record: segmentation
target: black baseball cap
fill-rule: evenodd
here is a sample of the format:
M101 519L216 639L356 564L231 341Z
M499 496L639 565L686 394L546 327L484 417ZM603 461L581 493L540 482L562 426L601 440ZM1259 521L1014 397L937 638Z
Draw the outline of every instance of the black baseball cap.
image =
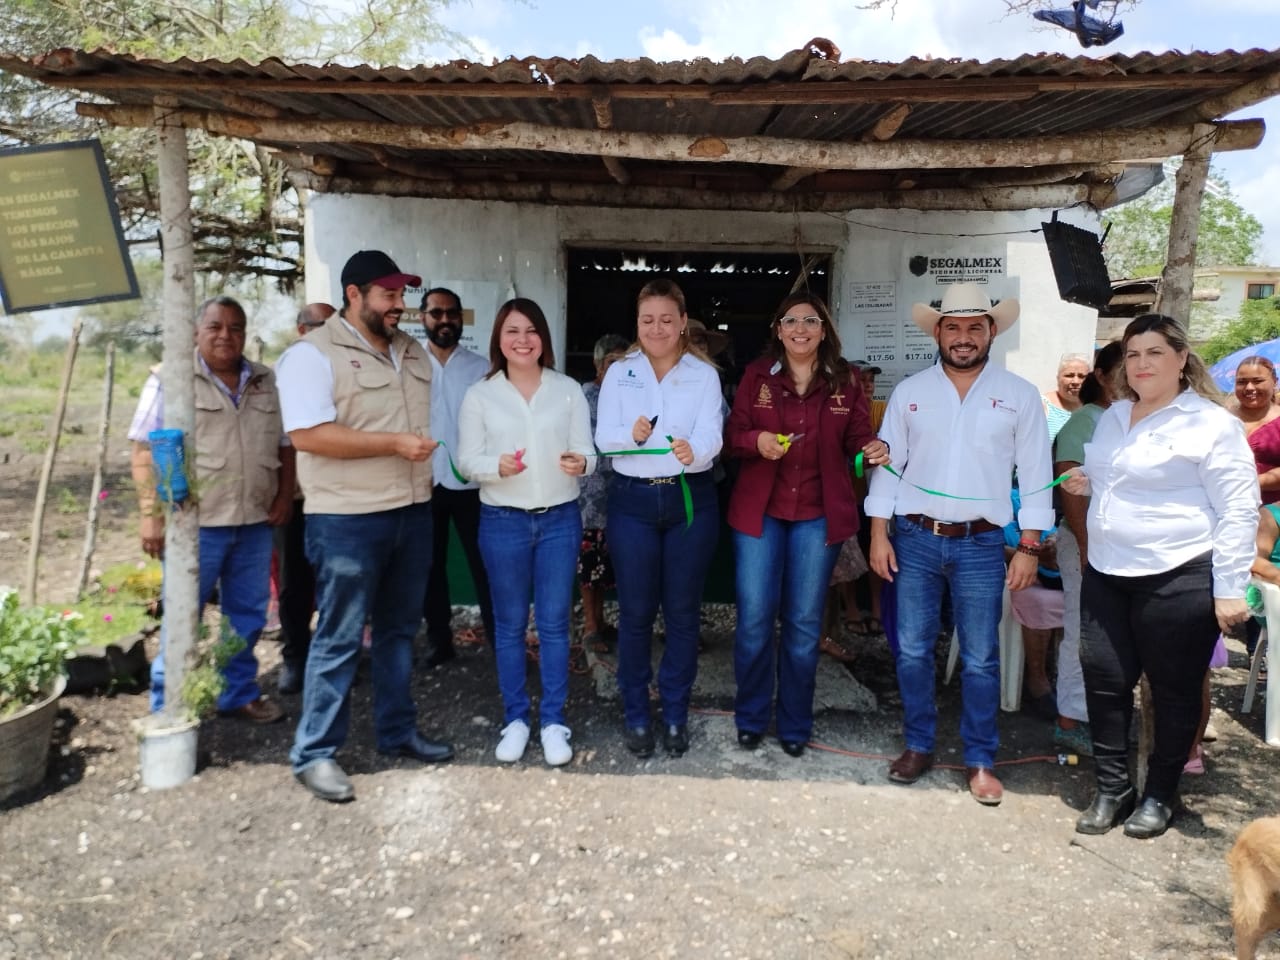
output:
M402 272L393 260L384 252L376 250L364 250L353 254L344 265L341 275L341 284L344 290L349 285L363 286L372 283L387 289L396 289L408 286L421 286L421 276Z
M869 361L862 360L860 361L853 361L850 365L860 370L865 370L879 376L884 371L880 367L870 363Z

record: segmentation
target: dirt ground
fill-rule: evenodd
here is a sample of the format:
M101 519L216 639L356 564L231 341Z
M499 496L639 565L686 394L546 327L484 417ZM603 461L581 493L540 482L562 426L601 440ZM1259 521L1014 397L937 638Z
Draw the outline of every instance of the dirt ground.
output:
M814 749L795 761L770 740L755 753L736 747L728 693L729 619L710 610L689 755L638 762L621 747L618 710L585 674L574 676L569 711L577 757L567 769L545 768L535 741L523 763L503 768L491 756L501 718L492 660L483 647L464 647L459 661L414 680L423 730L455 741L458 759L433 769L373 752L368 682L355 689L353 730L340 760L354 778L358 800L338 807L315 800L291 779L286 757L292 722L263 729L217 718L202 727L203 768L192 783L165 792L141 788L129 720L146 712L144 694L64 698L48 778L34 799L0 812L0 958L461 958L480 957L935 958L1194 958L1231 956L1228 879L1223 857L1244 822L1276 811L1280 770L1261 737L1262 713L1239 715L1245 673L1241 649L1214 679L1216 742L1207 746L1209 774L1184 780L1184 809L1169 834L1152 842L1074 835L1071 824L1090 796L1090 770L1043 760L1051 729L1027 714L1001 714L1004 805L990 810L971 801L955 771L935 770L911 788L885 781L886 758L900 751L898 700L883 640L865 643L853 674L879 698L874 712L826 710L818 718ZM0 444L11 455L0 481L0 582L20 582L39 456ZM82 518L50 514L63 536L47 531L41 599L58 603L79 561ZM97 567L138 556L126 496L110 497ZM941 759L958 762L957 689L942 692ZM88 493L88 454L74 443L55 483ZM274 693L279 645L262 643L264 687ZM111 463L116 487L128 480L123 442L115 441ZM281 698L296 719L297 698ZM1262 955L1280 957L1273 939Z

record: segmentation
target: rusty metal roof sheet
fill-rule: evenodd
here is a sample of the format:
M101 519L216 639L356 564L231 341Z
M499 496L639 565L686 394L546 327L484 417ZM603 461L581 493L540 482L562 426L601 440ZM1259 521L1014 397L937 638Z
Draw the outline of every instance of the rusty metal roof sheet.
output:
M1037 53L993 61L912 58L899 63L841 59L828 42L818 39L777 59L670 62L525 57L486 64L459 60L415 67L235 61L153 60L99 51L58 50L33 58L0 55L0 69L56 86L83 91L101 104L148 109L161 94L182 109L247 120L354 121L405 128L473 130L506 124L527 124L543 130L715 138L775 138L812 143L1018 141L1183 122L1198 107L1235 90L1255 91L1259 101L1280 89L1280 50L1143 53L1089 58ZM351 138L298 145L264 127L260 135L247 126L243 135L283 151L290 165L313 172L312 188L399 189L414 193L413 166L429 169L421 195L437 195L447 181L568 185L602 182L620 189L674 185L693 191L741 190L754 177L757 191L766 191L786 166L741 164L728 155L724 164L624 157L625 163L563 148L416 147ZM785 186L793 195L866 189L868 184L885 184L887 189L950 189L967 181L967 171L937 165L896 175L866 170L835 170ZM1072 169L1055 182L1077 182L1082 172ZM903 112L887 129L885 123L895 106ZM1003 172L1024 177L1023 164ZM999 181L997 164L983 168ZM562 196L581 195L564 186Z

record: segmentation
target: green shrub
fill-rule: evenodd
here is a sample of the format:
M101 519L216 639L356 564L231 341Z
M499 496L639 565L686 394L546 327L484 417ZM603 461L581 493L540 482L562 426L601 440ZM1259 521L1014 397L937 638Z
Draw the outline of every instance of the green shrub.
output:
M51 692L57 677L65 672L64 666L67 656L84 642L85 636L79 615L71 611L58 614L39 607L21 608L16 591L0 587L0 717L4 717L44 698Z
M213 713L218 699L225 687L224 669L230 659L245 648L245 640L235 633L228 618L223 617L220 623L218 640L210 645L207 641L205 626L201 626L201 651L195 666L188 670L183 679L180 696L190 718L196 720L203 719Z

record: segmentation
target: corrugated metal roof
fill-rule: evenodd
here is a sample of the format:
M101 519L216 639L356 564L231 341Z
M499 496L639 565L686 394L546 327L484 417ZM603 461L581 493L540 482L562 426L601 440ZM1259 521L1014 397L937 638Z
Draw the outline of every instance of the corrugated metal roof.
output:
M422 148L355 138L299 145L273 133L269 120L360 121L403 128L476 129L477 125L521 123L550 131L600 131L602 107L614 132L631 135L780 139L839 144L888 139L936 144L1003 139L1034 144L1039 138L1158 125L1238 88L1280 73L1280 50L1144 53L1093 58L1040 53L993 61L912 58L901 63L824 58L825 41L817 40L782 57L676 62L525 57L488 64L461 61L411 67L235 61L153 60L99 51L58 50L32 59L0 55L0 69L85 92L101 103L148 108L159 94L177 101L178 109L268 120L252 139L289 153L293 164L314 170L317 157L348 190L377 175L384 190L391 169L406 192L414 192L413 165L431 169L421 188L427 196L449 181L612 183L622 197L629 187L675 183L715 192L718 182L738 192L754 176L757 191L767 191L785 164L750 166L727 154L726 163L615 158L608 174L591 150L494 144L481 149ZM882 171L841 170L784 187L794 194L862 188L849 186L895 179ZM963 183L966 171L935 164L912 173L910 189L948 189ZM908 110L895 129L873 135L873 128L900 104ZM316 176L310 185L324 190L325 176ZM1277 83L1254 96L1262 100Z

